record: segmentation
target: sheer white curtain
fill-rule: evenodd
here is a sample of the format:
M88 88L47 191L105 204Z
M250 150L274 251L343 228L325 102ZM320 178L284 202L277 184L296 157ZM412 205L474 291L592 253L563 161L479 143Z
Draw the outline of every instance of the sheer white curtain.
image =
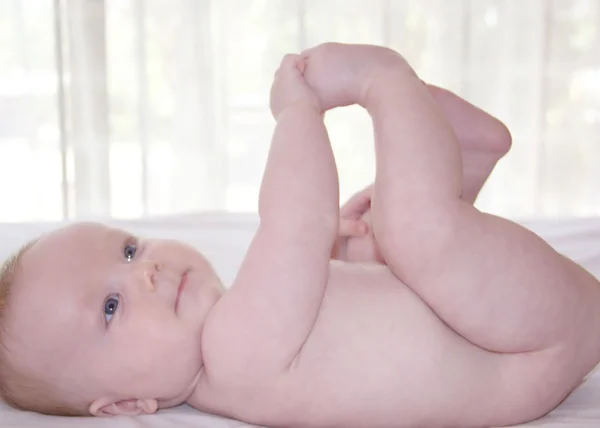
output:
M0 0L0 221L51 220L93 215L127 218L209 210L256 211L259 185L274 124L268 112L268 94L272 75L282 55L326 40L386 44L402 52L425 80L450 89L502 119L514 134L513 150L497 168L477 203L481 209L508 216L600 215L600 0L212 0ZM343 198L374 178L374 162L371 129L367 115L358 108L344 108L327 115L340 172Z

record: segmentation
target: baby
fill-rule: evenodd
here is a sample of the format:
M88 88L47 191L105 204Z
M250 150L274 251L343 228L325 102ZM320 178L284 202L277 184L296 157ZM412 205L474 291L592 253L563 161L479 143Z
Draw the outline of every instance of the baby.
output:
M372 46L328 44L283 59L272 87L271 108L277 122L261 188L259 204L260 224L232 287L226 291L205 257L179 242L139 239L122 231L95 224L77 224L44 236L22 251L2 275L10 293L3 298L0 379L4 394L13 404L46 413L103 415L148 413L185 402L201 410L261 425L330 427L499 426L535 419L555 407L600 360L600 285L589 273L560 255L534 234L511 222L477 211L464 197L462 157L456 136L442 117L428 91L402 57L388 49ZM377 172L370 203L370 224L382 264L329 260L339 229L338 175L322 114L326 109L356 103L365 107L374 121Z

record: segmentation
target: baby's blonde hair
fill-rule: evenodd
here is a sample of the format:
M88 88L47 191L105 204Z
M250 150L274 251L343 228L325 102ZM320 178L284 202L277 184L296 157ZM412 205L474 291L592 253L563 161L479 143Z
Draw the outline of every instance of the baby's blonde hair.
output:
M14 408L46 414L61 416L77 416L90 415L86 406L65 400L66 394L59 393L58 388L47 381L36 378L11 365L8 357L9 349L6 343L7 333L5 319L6 310L8 306L11 292L20 266L22 257L35 241L32 241L24 246L2 264L0 268L0 398Z

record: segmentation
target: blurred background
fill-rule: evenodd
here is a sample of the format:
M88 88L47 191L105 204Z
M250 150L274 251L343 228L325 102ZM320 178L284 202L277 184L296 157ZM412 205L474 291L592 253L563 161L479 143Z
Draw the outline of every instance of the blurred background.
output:
M0 221L15 222L68 219L93 216L127 218L211 211L256 212L259 187L274 124L267 108L271 78L283 54L328 41L384 44L402 52L424 80L451 90L504 121L513 134L513 148L488 181L477 204L479 208L508 217L600 215L600 0L64 0L0 0ZM374 178L373 132L367 115L359 108L349 106L326 115L339 168L343 200Z

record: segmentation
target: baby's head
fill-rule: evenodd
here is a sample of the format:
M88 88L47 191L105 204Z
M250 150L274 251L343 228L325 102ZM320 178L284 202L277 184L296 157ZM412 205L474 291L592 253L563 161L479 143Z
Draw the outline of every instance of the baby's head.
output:
M82 223L60 229L42 237L27 246L5 265L0 276L0 394L10 405L43 413L65 415L87 415L152 413L158 409L183 403L194 390L203 366L201 351L202 329L208 313L223 293L223 286L208 261L192 247L175 241L138 239L123 231L98 224Z

